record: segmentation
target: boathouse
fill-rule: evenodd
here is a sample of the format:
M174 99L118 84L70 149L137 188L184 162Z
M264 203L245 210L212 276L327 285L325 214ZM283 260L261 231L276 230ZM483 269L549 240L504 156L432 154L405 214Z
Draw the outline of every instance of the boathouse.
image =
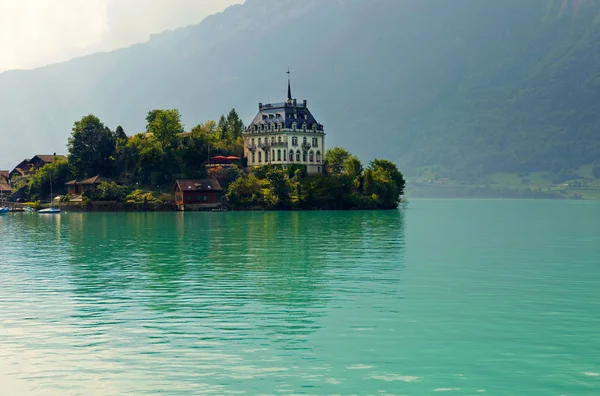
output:
M216 179L204 179L200 180L177 180L172 188L175 195L175 201L177 210L184 211L194 211L216 209L222 206L223 190L219 183Z

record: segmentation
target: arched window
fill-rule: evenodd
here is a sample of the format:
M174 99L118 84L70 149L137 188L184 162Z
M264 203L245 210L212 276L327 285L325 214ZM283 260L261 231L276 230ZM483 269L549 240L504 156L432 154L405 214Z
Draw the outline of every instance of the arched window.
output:
M282 139L280 135L278 138L278 143L281 143L282 141Z
M283 151L283 155L282 157L284 161L286 160L287 156L287 151L285 148Z
M307 162L307 153L305 150L303 153L303 162Z
M255 163L256 159L256 154L254 153L252 153L252 163Z
M306 132L307 130L307 125L308 124L304 123L302 129L303 127L303 131Z
M265 151L265 162L269 162L269 153L268 151L269 150Z
M322 152L318 151L316 153L316 160L317 162L321 162L321 153Z
M258 162L261 163L262 161L262 153L260 150L258 153Z
M299 162L300 162L301 158L301 152L299 151L297 151L296 156L296 161Z
M307 144L307 137L303 137L303 144Z
M251 145L254 146L255 144L255 140L253 137L251 140Z
M295 152L291 151L289 153L289 161L292 162L294 161L294 153Z
M282 159L281 154L282 154L281 149L278 149L277 152L277 160L280 161L281 161L281 157Z
M293 132L294 130L295 132L297 128L297 124L294 122L292 125Z
M258 138L258 144L260 145L262 141L262 139L260 138Z
M275 149L273 149L272 152L272 158L271 156L273 162L275 159Z
M274 144L275 142L275 137L271 137L271 143Z
M311 150L309 156L310 162L314 162L314 152L312 151Z

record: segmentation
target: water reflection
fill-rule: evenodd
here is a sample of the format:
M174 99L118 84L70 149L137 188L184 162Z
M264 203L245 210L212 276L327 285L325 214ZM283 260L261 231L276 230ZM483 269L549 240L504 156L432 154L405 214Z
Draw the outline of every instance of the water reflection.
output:
M328 285L331 276L339 277L366 260L381 263L382 258L396 270L402 266L403 242L403 220L401 212L303 213L272 212L268 213L238 213L216 214L187 213L127 214L69 214L68 219L68 258L72 271L73 292L87 301L95 300L101 302L115 298L124 299L128 298L153 310L172 312L208 309L222 315L243 314L249 312L276 313L281 316L280 322L266 321L273 331L294 335L313 331L318 327L313 323L331 295ZM99 307L98 312L104 311L107 307Z
M15 266L19 273L11 274L12 284L28 285L13 296L15 300L34 301L23 293L33 293L41 308L30 320L28 333L10 336L12 345L20 345L17 340L37 351L36 361L48 363L58 361L70 373L81 372L91 375L126 373L148 386L148 391L191 389L180 384L191 382L219 394L237 390L251 393L268 392L270 388L255 388L253 392L239 381L243 378L275 378L282 384L299 376L315 376L320 345L313 338L337 315L361 315L374 297L389 295L388 302L397 297L404 257L404 220L400 212L342 212L320 213L167 213L95 214L71 213L51 218L36 216L11 218L0 223L15 239L21 259L30 266ZM341 336L356 326L334 330ZM344 312L349 301L355 312ZM121 393L132 393L130 389L117 387ZM62 381L77 381L76 375ZM53 386L47 382L40 389ZM64 349L70 354L60 356Z

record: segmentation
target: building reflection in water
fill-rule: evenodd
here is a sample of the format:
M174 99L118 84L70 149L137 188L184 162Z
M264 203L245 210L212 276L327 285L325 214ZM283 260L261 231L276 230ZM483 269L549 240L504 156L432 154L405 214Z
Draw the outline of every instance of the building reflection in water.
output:
M319 320L342 293L359 294L361 280L370 281L364 266L371 266L378 275L396 291L401 280L404 252L404 224L402 212L396 211L383 212L288 212L232 213L170 213L68 214L58 227L68 239L67 251L74 298L78 300L76 316L91 326L101 326L112 321L139 319L160 322L162 318L181 318L179 331L201 330L206 334L229 334L233 337L256 336L277 339L282 348L297 348L310 334L319 329Z

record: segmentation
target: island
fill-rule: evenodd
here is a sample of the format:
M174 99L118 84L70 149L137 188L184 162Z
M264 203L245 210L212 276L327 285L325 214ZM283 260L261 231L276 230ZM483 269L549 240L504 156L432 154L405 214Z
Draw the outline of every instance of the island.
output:
M6 172L10 193L9 198L14 208L31 207L35 209L56 205L70 210L145 211L168 210L192 211L257 210L320 210L397 209L402 201L405 185L404 177L393 162L385 159L373 159L365 168L357 157L340 147L325 149L326 135L324 126L316 121L305 100L301 103L292 97L291 83L288 77L287 98L283 103L259 104L257 116L246 127L235 109L215 121L204 122L185 132L178 109L157 109L149 111L146 117L146 131L129 137L120 125L113 131L92 113L75 122L68 143L68 155L37 155L18 164L12 172Z

